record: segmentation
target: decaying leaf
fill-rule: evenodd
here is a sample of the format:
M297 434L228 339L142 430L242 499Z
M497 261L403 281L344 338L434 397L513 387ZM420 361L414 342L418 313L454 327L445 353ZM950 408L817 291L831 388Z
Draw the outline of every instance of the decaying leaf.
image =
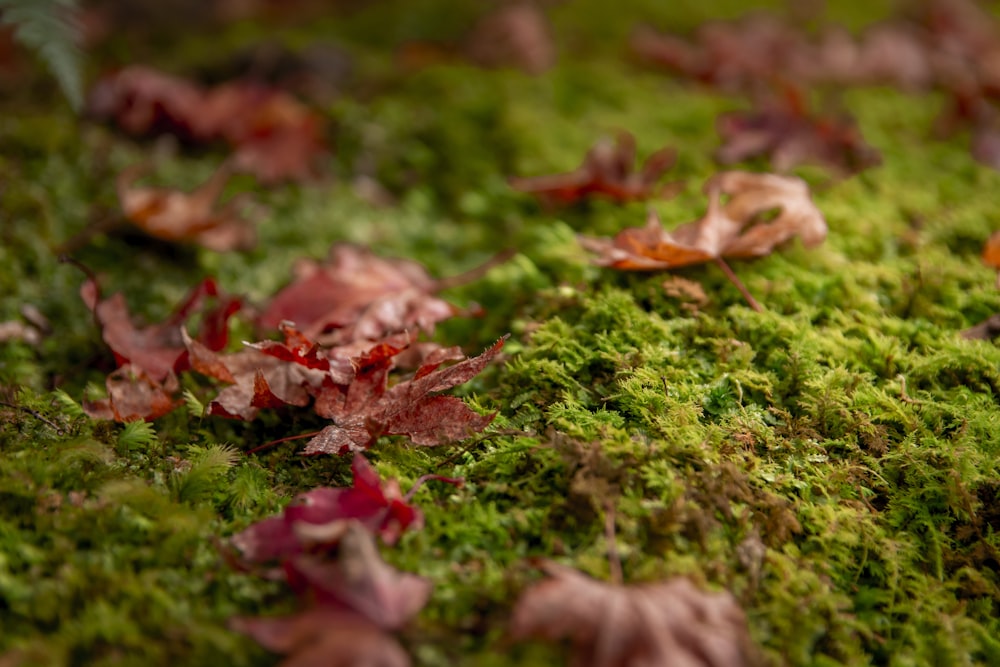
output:
M148 67L130 66L100 80L90 93L87 103L89 113L98 118L114 120L127 134L142 136L170 133L186 143L225 142L235 149L234 162L236 167L254 174L264 182L310 178L316 174L316 162L326 151L321 121L316 114L284 92L248 81L224 84L207 89L181 78L168 75Z
M431 583L423 578L393 569L380 559L372 534L357 522L349 522L341 540L336 560L303 553L286 561L285 568L289 582L309 604L299 613L286 617L232 618L229 627L252 636L267 649L290 656L281 664L290 667L327 667L369 665L384 667L407 667L410 663L408 657L388 631L399 630L427 603L431 589Z
M687 578L675 578L664 582L630 586L616 586L595 580L574 569L544 560L539 566L550 578L529 588L523 593L514 610L510 631L514 639L535 638L570 641L573 665L584 667L743 667L757 664L744 613L728 592L708 593L698 590Z
M155 379L140 368L125 364L107 376L106 381L107 398L95 401L83 401L82 408L91 418L113 420L119 422L126 422L142 420L154 420L176 409L182 402L176 397L180 387L177 378L172 372L162 379Z
M524 2L514 2L502 6L485 16L473 29L466 40L464 50L473 61L487 67L498 67L509 66L516 67L529 74L539 74L554 66L556 59L556 52L548 21L543 12L538 6Z
M1000 230L992 234L985 244L982 256L984 262L992 268L998 270L998 287L1000 287Z
M375 470L359 452L352 462L354 486L341 488L320 487L299 495L280 515L257 522L232 538L233 545L239 550L242 560L250 563L263 564L287 559L302 552L326 552L338 545L350 523L355 522L377 535L387 544L393 544L404 530L421 528L424 518L419 509L409 504L402 494L397 479L382 481Z
M599 142L589 150L580 167L573 171L563 174L525 178L513 178L509 180L511 187L520 191L535 194L545 201L556 204L572 204L590 196L601 195L619 201L640 200L672 194L677 186L669 184L662 186L658 184L662 177L674 164L676 156L674 149L663 148L649 156L638 171L635 170L636 150L634 137L626 132L620 132L614 143L606 139Z
M81 297L94 314L101 329L103 339L113 351L119 366L129 363L135 369L140 369L154 381L161 382L171 374L187 368L188 359L181 329L185 322L211 297L216 305L202 310L198 341L210 350L221 350L228 342L228 319L241 308L241 300L222 293L212 278L206 278L188 294L172 315L161 323L139 328L133 322L123 295L119 292L102 301L97 283L89 278L81 288Z
M418 263L406 260L391 260L379 258L366 248L347 244L333 245L325 263L303 260L296 265L294 281L274 296L260 317L259 322L263 327L274 328L284 321L291 321L311 339L319 339L328 344L342 344L362 340L375 341L394 333L419 330L432 333L436 324L457 314L457 308L435 296L439 283Z
M806 246L815 246L825 239L827 232L826 221L811 199L807 183L795 177L734 171L718 173L707 181L704 188L709 200L708 210L702 218L680 226L671 232L664 230L656 214L651 212L646 227L624 229L614 239L581 237L581 244L598 255L597 262L602 265L624 270L653 270L672 269L722 258L748 259L767 255L780 245L798 236ZM771 221L761 221L761 216L776 209L781 212ZM728 201L722 202L723 195L729 196Z
M143 168L137 165L123 171L118 177L117 187L120 204L127 219L148 234L156 238L173 242L192 242L218 252L249 249L256 244L256 234L251 224L239 215L242 199L238 196L217 207L217 202L230 175L229 165L221 166L206 183L189 193L168 189L133 186Z
M768 156L774 171L785 172L803 163L818 163L829 167L842 174L852 174L881 163L880 154L865 142L853 120L847 116L810 114L807 110L805 102L799 94L785 96L783 103L747 112L731 112L717 117L717 128L724 144L715 152L718 162L727 165L758 156Z

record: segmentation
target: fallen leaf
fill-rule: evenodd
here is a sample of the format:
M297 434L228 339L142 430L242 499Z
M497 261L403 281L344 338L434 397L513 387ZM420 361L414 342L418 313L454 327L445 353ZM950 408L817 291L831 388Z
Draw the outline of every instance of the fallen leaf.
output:
M1000 289L1000 230L991 235L984 246L982 254L982 258L984 262L988 266L997 270L997 285Z
M515 2L503 6L488 14L479 21L466 39L464 50L471 60L486 67L514 66L529 74L540 74L552 67L556 61L556 52L549 23L543 11L537 6L524 2Z
M217 302L214 306L203 310L198 339L208 350L221 350L228 341L228 320L241 306L240 298L228 296L221 292L212 278L206 278L188 294L184 300L167 319L160 323L140 328L133 322L123 295L119 292L102 301L97 283L89 278L81 288L81 297L94 314L100 327L103 339L113 352L119 366L129 364L135 369L139 369L152 380L159 384L171 374L188 368L188 356L181 330L187 320L211 297Z
M855 123L850 117L830 114L812 114L807 111L805 101L796 93L789 93L781 103L752 111L740 111L723 114L717 118L717 128L724 144L716 151L716 160L726 165L761 156L768 156L774 171L785 172L803 163L818 163L829 167L842 174L852 174L881 163L880 154L864 141Z
M96 401L82 401L82 408L91 418L113 420L119 422L127 422L141 420L151 421L171 412L183 403L176 398L179 388L179 384L175 375L171 373L161 380L153 378L142 369L126 364L109 374L106 379L107 398Z
M87 102L88 113L97 118L113 120L127 133L138 137L168 133L187 143L201 144L223 140L235 150L234 165L257 176L261 181L269 183L290 179L302 180L316 175L317 162L326 152L321 118L285 92L249 81L229 83L207 89L179 77L171 76L148 67L131 66L103 78L92 89Z
M321 416L335 421L309 441L303 453L309 455L325 453L338 454L366 449L381 435L407 435L414 444L432 446L462 439L482 430L493 420L495 414L479 415L458 398L437 393L466 382L479 373L502 350L506 335L477 357L469 358L448 367L440 368L443 359L437 358L426 361L417 370L413 378L386 388L389 360L401 350L390 347L378 347L360 359L355 379L348 386L325 383L316 397L315 411Z
M427 602L432 586L429 580L409 573L400 572L385 563L380 557L372 534L357 522L349 522L340 543L337 559L333 560L318 555L306 554L294 556L285 563L289 583L301 594L308 595L320 605L340 608L360 614L382 629L397 630L407 623Z
M244 198L237 196L217 208L217 202L230 175L230 168L224 164L200 187L189 193L164 188L135 187L134 184L144 167L134 166L122 172L117 179L118 197L126 218L145 232L156 238L172 242L192 242L218 252L250 249L256 244L256 234L251 224L240 216L238 212Z
M423 514L403 498L397 479L382 481L375 470L361 454L356 453L352 464L353 486L341 488L320 487L299 495L280 515L257 522L233 537L232 542L245 562L259 564L283 560L305 551L327 551L339 544L350 522L356 522L389 544L395 543L404 530L421 528L423 521Z
M284 321L291 321L310 338L329 344L342 344L362 340L379 340L389 335L409 330L419 330L432 333L436 324L456 314L458 309L435 296L439 283L418 263L403 259L390 260L377 257L367 249L349 244L335 244L324 263L302 259L295 268L295 280L273 297L259 318L259 324L272 329Z
M281 617L236 617L229 620L229 628L249 636L269 651L290 656L280 663L281 667L410 667L411 661L397 641L373 623L359 615L325 607L309 607L293 615Z
M621 202L670 195L676 189L676 185L657 185L662 177L674 164L676 155L673 149L663 148L649 156L639 170L635 171L636 150L634 137L626 132L620 132L614 143L607 140L600 141L588 151L581 166L574 171L563 174L525 178L511 178L509 182L512 188L539 196L542 200L556 204L572 204L594 195L602 195Z
M624 229L613 239L580 237L584 247L598 254L597 264L624 270L655 270L672 269L722 258L748 259L768 255L778 246L798 236L807 247L821 243L826 238L827 228L824 218L811 199L807 183L795 177L734 171L718 173L707 181L704 188L709 200L708 210L702 218L680 226L671 232L664 230L656 214L651 211L646 227ZM780 211L771 221L762 221L761 216L776 209ZM723 195L729 196L728 201L722 202Z
M292 616L254 618L238 617L230 620L230 628L249 635L269 650L290 655L282 664L289 667L329 667L367 665L383 667L406 667L411 663L405 653L387 631L398 630L426 605L432 586L427 579L396 570L382 562L370 531L352 520L347 524L335 560L302 553L284 562L290 585L309 603L306 608Z
M698 590L687 578L674 578L664 582L630 586L617 586L595 580L571 568L544 560L539 566L550 578L527 589L517 601L509 631L514 639L539 638L551 641L569 639L573 664L582 667L741 667L757 663L749 636L745 615L729 592L709 593Z

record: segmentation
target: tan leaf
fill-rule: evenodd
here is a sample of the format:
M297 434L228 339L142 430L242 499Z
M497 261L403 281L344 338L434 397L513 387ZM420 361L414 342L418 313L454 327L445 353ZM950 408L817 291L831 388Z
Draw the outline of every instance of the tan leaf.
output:
M549 640L570 639L573 666L581 667L744 667L756 664L757 659L749 637L744 613L729 592L707 593L696 588L687 578L674 578L664 582L630 586L617 586L595 580L574 569L544 560L540 566L551 578L527 589L518 601L513 614L511 633L515 639L538 638Z
M828 227L822 215L811 199L807 184L799 178L737 171L721 172L708 180L704 188L709 199L708 212L698 220L682 225L671 232L664 230L656 214L651 212L646 227L624 229L614 239L581 237L581 242L586 248L598 254L597 263L623 270L653 270L672 269L722 258L753 258L769 254L778 246L798 236L807 247L817 245L825 239ZM764 221L761 217L776 209L780 212L771 221ZM722 196L726 195L730 198L723 203Z

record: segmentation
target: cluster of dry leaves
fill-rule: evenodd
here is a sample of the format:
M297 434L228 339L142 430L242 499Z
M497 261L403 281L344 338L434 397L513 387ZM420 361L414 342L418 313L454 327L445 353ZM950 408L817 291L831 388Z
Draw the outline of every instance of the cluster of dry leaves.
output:
M391 633L401 630L428 601L432 586L430 580L394 569L381 560L375 541L376 536L389 546L396 543L402 532L422 527L423 513L409 502L418 487L431 478L460 486L461 480L431 476L420 479L404 496L396 480L382 481L360 453L353 460L354 485L347 488L318 488L301 495L280 514L257 523L231 538L228 556L234 567L284 581L298 594L301 607L294 615L279 617L242 617L231 619L231 628L249 635L271 651L287 655L284 666L373 664L400 667L411 664L407 655ZM646 585L624 586L597 581L571 568L547 560L537 565L549 578L525 590L516 604L508 632L513 640L536 638L571 642L573 664L601 667L633 667L671 664L695 667L748 667L756 662L744 614L730 593L704 593L683 577Z
M93 417L124 421L159 418L181 404L178 374L188 369L225 385L208 405L206 414L251 421L261 408L311 407L317 415L333 423L313 435L305 449L305 454L338 454L366 449L381 435L407 435L417 445L433 445L459 440L488 426L493 415L478 415L459 399L439 393L470 380L501 352L504 338L477 357L466 358L459 348L416 341L419 332L432 333L435 324L460 311L432 293L438 284L418 264L403 260L388 261L354 245L335 245L326 263L304 262L296 280L277 293L262 309L256 321L264 331L271 331L276 320L284 339L246 343L241 351L226 353L228 319L241 309L241 299L223 294L211 278L201 282L166 321L147 326L136 325L121 294L102 299L95 279L88 279L81 290L119 367L106 378L107 399L85 402L84 409ZM290 318L326 343L319 343L291 323ZM187 331L197 315L200 324L194 337ZM403 379L397 371L416 369Z
M942 90L951 101L935 125L936 133L949 135L961 130L971 131L971 154L982 163L1000 170L1000 24L988 10L972 0L930 0L911 6L906 14L871 26L856 38L841 26L827 25L810 34L790 20L759 12L734 21L706 23L689 39L643 27L634 32L630 46L637 59L681 76L730 91L758 95L774 87L893 85L909 91ZM846 133L853 148L869 155L853 168L863 168L875 155L863 145L849 121L818 117L812 122L799 113L783 121L794 135L811 122L839 134ZM746 117L756 119L756 123L782 127L782 111L766 108ZM733 128L723 123L722 132L731 146ZM836 165L819 151L810 155L814 159ZM775 149L761 149L755 154L768 154L776 160ZM841 136L830 144L845 140Z

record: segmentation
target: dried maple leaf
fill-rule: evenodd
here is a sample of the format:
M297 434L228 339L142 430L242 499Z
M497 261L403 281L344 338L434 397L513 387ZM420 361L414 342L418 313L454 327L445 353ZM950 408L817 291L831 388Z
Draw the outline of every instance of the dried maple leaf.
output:
M708 593L699 590L686 578L676 578L664 582L630 586L615 586L595 580L574 569L544 560L539 566L550 578L525 590L515 607L510 631L515 640L531 637L549 640L570 639L573 665L580 667L742 667L756 664L757 660L749 636L744 613L729 592Z
M256 234L251 224L239 216L238 211L244 200L238 195L220 207L216 205L230 174L229 165L223 165L201 186L189 193L160 188L137 187L133 185L143 168L137 165L122 172L117 179L117 187L120 204L127 219L148 234L156 238L173 242L183 241L192 242L215 251L247 250L256 244Z
M326 151L321 121L318 116L285 92L251 82L230 83L207 89L178 77L171 76L148 67L132 66L101 79L91 92L87 104L90 114L99 118L113 119L127 133L138 136L169 133L188 143L224 141L235 149L234 166L254 174L264 182L308 178L314 175L317 161Z
M88 279L81 288L81 297L94 314L101 329L103 339L112 350L119 366L129 363L135 369L139 369L153 381L160 383L172 373L187 369L188 357L181 330L185 322L211 296L217 302L214 306L203 310L198 340L209 350L220 350L226 345L228 338L227 320L241 307L241 300L221 293L213 279L207 278L191 291L170 317L160 323L141 328L133 323L123 295L119 292L102 301L96 280Z
M406 529L419 529L423 523L423 516L419 509L408 503L408 496L414 492L422 480L404 498L396 479L382 481L375 470L359 452L351 463L354 476L353 486L341 488L320 487L300 495L284 510L281 516L270 517L252 525L232 538L232 543L239 551L244 562L261 564L286 559L303 552L328 551L339 543L350 523L355 521L390 545L394 543ZM458 484L462 481L435 476L431 478Z
M811 199L807 184L797 177L731 171L717 174L707 181L704 188L709 199L708 211L701 219L681 225L670 233L664 230L655 212L651 211L645 227L624 229L612 239L581 237L582 246L598 254L597 264L623 270L665 270L711 261L719 265L755 310L761 308L723 260L727 258L747 259L767 255L780 245L798 236L807 247L821 243L826 238L827 228L824 218ZM776 209L781 210L773 220L762 222L761 216ZM723 204L722 195L730 198Z
M457 314L457 308L433 295L442 286L418 263L402 259L390 260L379 258L365 248L347 244L333 245L326 261L322 263L309 260L300 260L295 269L295 280L273 297L258 320L263 327L274 328L284 321L291 321L311 339L320 339L327 344L343 344L360 340L378 340L388 335L408 330L421 330L432 334L435 324Z
M580 167L573 171L563 174L525 178L512 178L508 180L513 189L534 194L546 201L557 204L572 204L593 195L601 195L620 201L644 199L672 194L676 185L658 186L660 179L674 164L676 154L673 149L663 148L649 156L638 171L634 170L636 151L634 136L626 132L620 132L613 144L608 140L601 140L589 150Z
M349 522L341 540L337 560L330 560L311 555L298 555L285 562L285 568L289 583L312 604L296 615L273 618L233 618L229 627L251 636L270 650L291 655L282 665L300 667L375 665L383 667L404 667L410 664L405 652L387 632L399 629L425 605L430 595L431 585L427 579L394 570L380 559L372 534L357 522Z
M119 422L127 422L141 420L154 420L176 409L183 402L176 398L179 387L178 380L172 372L160 380L153 378L142 369L125 364L106 377L107 399L93 401L83 400L82 408L91 418L113 420Z
M436 358L423 362L411 380L400 382L387 389L388 360L399 351L392 348L377 349L362 358L355 379L347 386L325 383L316 397L315 409L318 415L335 421L310 440L303 453L308 455L324 453L337 454L366 449L380 435L407 435L414 444L433 446L460 439L485 428L496 415L480 415L472 410L459 398L437 394L468 381L480 372L502 350L506 335L477 357L470 358L445 368L439 368L444 359Z
M795 177L734 171L718 173L707 181L704 188L709 200L708 210L701 219L682 225L671 232L664 230L655 213L651 213L646 227L624 229L614 239L581 237L584 247L598 253L598 264L625 270L653 270L672 269L720 258L746 259L767 255L780 245L799 235L806 246L815 246L825 240L827 228L824 218L812 201L805 181ZM778 216L767 222L760 222L759 216L775 209L780 209ZM728 195L729 199L723 204L722 195Z
M1000 289L1000 230L992 234L985 244L982 254L983 261L990 267L998 270L997 284Z
M716 158L720 163L728 165L758 156L767 156L775 170L785 172L802 163L817 163L825 165L843 174L852 174L881 163L880 153L864 142L855 122L847 116L817 115L808 113L801 95L792 92L782 103L753 111L742 111L723 114L717 119L717 128L724 144L716 151Z

